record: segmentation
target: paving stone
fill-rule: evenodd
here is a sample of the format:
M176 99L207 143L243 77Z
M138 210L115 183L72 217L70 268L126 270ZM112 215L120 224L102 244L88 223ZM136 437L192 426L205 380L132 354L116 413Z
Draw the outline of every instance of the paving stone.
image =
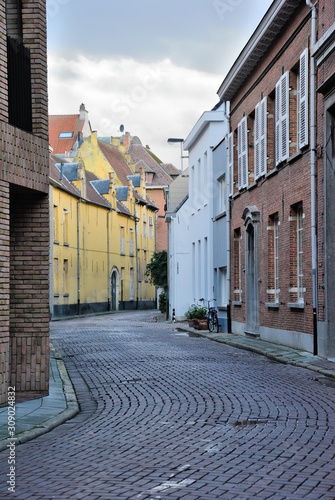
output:
M335 496L335 478L334 469L335 449L334 388L320 383L315 373L302 367L279 363L253 352L203 338L177 335L177 324L153 321L153 312L129 312L51 323L52 344L63 358L76 391L81 411L68 422L37 438L16 448L16 497L39 499L157 499L211 500L215 498L246 500L253 498L297 499L304 498L333 500ZM8 454L6 450L0 453L1 476L0 499L14 498L6 488L5 474L8 469ZM273 357L277 351L271 344L268 348ZM282 349L280 355L292 357Z

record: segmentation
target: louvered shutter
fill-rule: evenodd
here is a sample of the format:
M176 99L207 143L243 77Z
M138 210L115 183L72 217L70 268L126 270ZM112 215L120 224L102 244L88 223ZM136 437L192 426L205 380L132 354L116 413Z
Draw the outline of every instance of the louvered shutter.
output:
M248 183L248 159L247 152L248 154L247 133L247 117L244 117L241 121L238 126L238 162L239 184L239 189L247 187Z
M228 165L229 185L229 194L232 196L234 192L234 148L233 137L233 133L229 133L228 136Z
M276 148L276 165L288 158L289 158L289 74L287 71L276 84L276 101L275 105L276 113L276 136L275 140Z
M260 172L260 176L265 174L267 171L267 99L265 96L260 103Z
M299 91L299 148L302 148L308 144L308 49L306 48L300 57L300 68Z
M256 179L265 174L267 170L267 99L265 96L262 101L257 104L255 108L255 116L254 135L255 139L254 150L255 176L255 180Z
M281 81L281 126L282 142L281 147L282 155L281 160L283 161L289 157L289 73L287 72L282 76Z
M261 166L261 151L260 128L261 105L261 104L262 103L258 103L255 108L254 134L254 157L255 175L255 179L256 179L260 176Z

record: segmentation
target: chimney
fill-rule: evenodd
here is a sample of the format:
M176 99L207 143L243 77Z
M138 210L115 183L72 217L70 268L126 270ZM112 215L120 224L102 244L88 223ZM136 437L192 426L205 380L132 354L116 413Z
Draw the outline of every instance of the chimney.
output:
M122 137L122 144L125 148L125 152L127 152L130 146L131 141L131 137L129 132L126 132Z
M80 120L84 120L84 122L87 118L88 112L85 108L85 105L82 103L80 106L79 110L80 112L79 118Z

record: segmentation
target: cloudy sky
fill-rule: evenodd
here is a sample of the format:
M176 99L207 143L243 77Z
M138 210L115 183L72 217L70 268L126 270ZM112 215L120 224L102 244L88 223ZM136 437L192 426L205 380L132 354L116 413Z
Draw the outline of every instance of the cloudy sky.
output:
M49 95L49 114L78 114L80 104L85 103L93 129L103 136L118 135L121 123L130 134L139 136L144 145L149 145L163 162L171 162L180 167L180 149L178 145L167 145L167 137L186 138L194 125L203 112L211 109L218 101L217 91L225 76L271 4L272 0L97 0L47 0Z

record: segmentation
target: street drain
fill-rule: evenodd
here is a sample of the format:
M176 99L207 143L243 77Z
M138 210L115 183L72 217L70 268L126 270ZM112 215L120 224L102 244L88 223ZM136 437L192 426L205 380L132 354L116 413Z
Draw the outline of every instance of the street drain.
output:
M241 427L250 426L261 424L265 424L269 423L268 419L247 419L243 420L237 421L233 423L233 426L237 427Z

